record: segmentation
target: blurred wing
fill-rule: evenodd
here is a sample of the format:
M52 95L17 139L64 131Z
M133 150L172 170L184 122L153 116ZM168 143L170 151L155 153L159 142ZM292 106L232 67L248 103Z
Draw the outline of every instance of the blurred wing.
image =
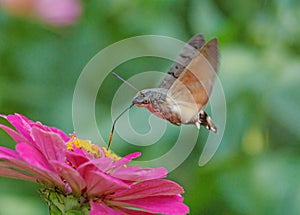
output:
M177 79L187 66L197 54L200 48L205 44L205 40L203 36L199 34L200 35L196 35L190 39L186 45L184 46L175 62L174 62L172 66L165 77L164 78L158 88L162 88L169 89L176 79Z
M198 53L190 63L175 81L168 91L168 96L170 96L176 103L179 106L183 120L188 120L197 114L208 101L210 95L212 90L213 85L217 70L218 62L218 44L217 39L212 39L200 49L200 53Z

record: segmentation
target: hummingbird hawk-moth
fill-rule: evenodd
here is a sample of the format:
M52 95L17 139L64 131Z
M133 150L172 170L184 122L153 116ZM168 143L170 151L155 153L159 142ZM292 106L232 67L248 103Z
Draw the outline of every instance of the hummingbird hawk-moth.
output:
M160 84L157 88L146 89L139 91L133 99L132 104L117 117L113 124L112 130L108 146L109 147L112 140L112 135L114 130L114 126L119 117L133 106L144 107L148 109L153 114L178 126L182 124L194 124L199 130L201 125L211 131L216 133L217 129L208 114L203 110L209 99L212 90L215 77L217 73L218 61L218 43L216 38L213 39L206 43L203 35L199 34L191 38L183 48L178 57ZM113 73L117 77L134 88L131 84L121 78L117 74Z

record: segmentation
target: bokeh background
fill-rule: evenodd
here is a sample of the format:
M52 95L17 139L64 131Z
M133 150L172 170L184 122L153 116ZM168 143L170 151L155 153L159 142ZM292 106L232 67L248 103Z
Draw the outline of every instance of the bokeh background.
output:
M226 96L227 106L227 123L224 137L219 149L209 164L203 167L197 165L200 153L208 133L203 129L200 133L197 145L187 160L167 177L183 185L185 189L185 203L191 208L191 214L300 214L300 111L300 2L295 0L211 1L185 0L169 1L100 1L81 1L81 14L66 23L54 23L35 15L30 15L31 10L12 12L8 9L0 9L0 112L6 114L18 112L49 125L55 126L69 133L73 132L72 115L72 97L76 82L83 68L97 52L115 42L132 36L152 34L169 36L185 41L197 33L203 33L206 38L218 37L221 57L219 72ZM39 198L38 185L31 183L12 179L0 178L0 215L24 214L36 215L47 214L47 205ZM135 151L142 151L147 158L155 158L157 154L168 150L178 135L178 128L169 124L164 138L153 146L140 148L130 145L116 135L113 148L118 154L123 155ZM102 86L97 101L97 113L100 130L108 134L112 123L110 109L113 96L121 82L109 76ZM172 62L155 58L142 58L125 63L120 70L125 80L142 71L152 70L166 71ZM14 143L0 130L0 144L14 149ZM138 128L148 130L148 120L138 122ZM159 83L144 83L148 87L154 87Z

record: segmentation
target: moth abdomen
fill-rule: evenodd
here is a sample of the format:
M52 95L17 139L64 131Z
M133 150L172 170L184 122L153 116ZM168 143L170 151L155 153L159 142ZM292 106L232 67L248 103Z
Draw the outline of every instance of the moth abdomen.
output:
M200 125L201 125L208 129L209 130L215 132L213 133L217 133L217 128L212 121L211 118L205 111L201 110L199 113L198 120L199 118Z

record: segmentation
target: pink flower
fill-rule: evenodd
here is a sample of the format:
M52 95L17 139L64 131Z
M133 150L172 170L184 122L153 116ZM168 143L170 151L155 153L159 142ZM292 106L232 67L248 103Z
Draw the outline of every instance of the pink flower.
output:
M96 215L111 214L141 214L185 214L189 212L188 208L182 201L183 188L174 182L162 178L166 176L167 172L164 168L143 168L136 166L127 166L131 160L141 155L139 152L131 154L121 158L114 154L110 151L90 143L90 141L78 139L75 135L68 136L57 128L45 126L39 122L34 122L19 114L13 115L0 115L13 125L16 130L2 124L0 126L5 131L17 142L16 150L12 150L4 147L0 147L0 176L35 181L41 184L45 187L41 192L48 203L50 210L60 208L55 200L58 196L65 201L72 201L78 203L75 209L87 212L82 214Z
M77 19L81 13L81 6L79 0L0 0L0 8L1 6L8 11L14 14L35 18L52 25L69 25L74 23Z

